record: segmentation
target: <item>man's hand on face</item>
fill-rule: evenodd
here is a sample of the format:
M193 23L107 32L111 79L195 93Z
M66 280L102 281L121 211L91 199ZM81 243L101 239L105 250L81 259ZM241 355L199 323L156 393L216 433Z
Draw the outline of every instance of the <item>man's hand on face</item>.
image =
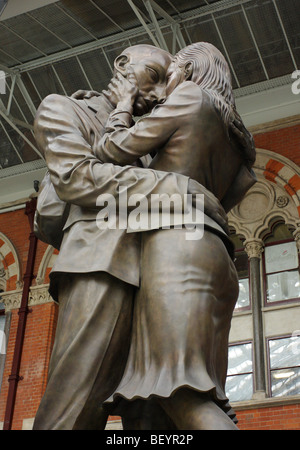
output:
M136 99L138 95L139 91L136 78L132 68L128 66L126 79L121 73L117 72L110 82L108 87L108 91L103 91L114 105L121 109L132 111L133 106ZM99 92L93 90L89 91L85 90L78 90L70 96L70 97L78 100L85 99L89 99L93 97L97 97L101 95Z
M128 65L127 76L128 77L124 77L121 73L117 72L113 79L111 81L108 87L110 100L119 109L128 111L132 113L134 103L138 95L139 91L136 78L132 68Z

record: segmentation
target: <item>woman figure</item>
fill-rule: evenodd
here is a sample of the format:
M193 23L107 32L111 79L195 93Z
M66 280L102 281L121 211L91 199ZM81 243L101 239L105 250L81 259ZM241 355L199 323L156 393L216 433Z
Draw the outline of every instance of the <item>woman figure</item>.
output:
M203 238L198 240L186 240L186 228L159 229L142 232L141 282L135 305L131 346L125 373L117 390L107 403L110 411L124 417L137 414L137 406L158 403L178 429L235 429L234 416L224 392L227 371L228 339L232 315L238 294L238 279L230 252L229 238L211 218L205 217L205 226ZM211 44L197 42L178 52L168 71L168 97L164 103L156 106L150 116L140 119L132 128L132 105L134 100L125 96L112 114L108 123L108 131L98 145L98 157L106 162L112 161L122 165L131 164L141 156L156 151L150 167L155 169L181 173L197 181L214 194L227 212L238 203L255 181L251 168L255 159L255 152L252 139L243 126L235 108L229 68L222 54ZM235 128L237 124L244 132L246 145L241 145L242 133Z

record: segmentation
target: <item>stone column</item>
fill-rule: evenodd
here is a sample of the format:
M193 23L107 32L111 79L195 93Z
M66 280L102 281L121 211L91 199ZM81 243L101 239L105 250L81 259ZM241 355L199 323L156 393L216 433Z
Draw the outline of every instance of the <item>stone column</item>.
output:
M297 227L295 231L293 232L293 236L297 246L298 251L300 254L300 223L297 223Z
M252 310L253 336L254 371L254 390L253 399L261 399L266 397L266 383L265 362L264 353L265 355L263 327L262 304L261 268L261 255L264 249L263 240L254 238L252 239L248 239L244 242L245 250L248 256L250 263L250 286Z

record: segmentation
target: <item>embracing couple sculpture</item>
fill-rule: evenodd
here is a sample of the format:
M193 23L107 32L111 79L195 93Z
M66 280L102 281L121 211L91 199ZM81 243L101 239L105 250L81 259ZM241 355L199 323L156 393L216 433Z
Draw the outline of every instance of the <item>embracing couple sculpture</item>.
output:
M239 202L256 180L251 168L255 160L255 151L252 137L245 128L235 108L229 68L222 54L209 43L195 43L181 50L173 57L163 50L149 45L140 45L127 48L115 61L115 73L107 90L101 93L81 91L69 98L51 94L40 105L35 122L36 141L46 160L52 184L59 199L68 205L60 251L50 276L50 293L59 303L59 314L54 346L50 362L48 384L34 422L34 429L104 429L108 414L121 415L125 429L167 429L171 430L236 429L234 413L225 394L229 329L238 291L238 280L233 261L233 248L228 236L226 213ZM186 240L186 227L175 227L170 213L170 227L137 232L120 229L102 229L97 226L97 198L103 194L112 194L118 203L119 188L126 186L128 196L138 194L148 198L153 194L193 194L193 209L204 208L204 233L201 240ZM134 123L133 116L144 116ZM196 194L203 194L204 205Z

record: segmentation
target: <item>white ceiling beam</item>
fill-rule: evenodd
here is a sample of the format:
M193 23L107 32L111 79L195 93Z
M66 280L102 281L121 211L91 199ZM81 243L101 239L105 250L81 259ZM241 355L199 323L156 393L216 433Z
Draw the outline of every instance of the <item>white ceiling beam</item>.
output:
M195 19L213 14L236 7L237 6L244 5L254 0L221 0L215 3L209 4L187 11L181 13L178 17L179 21L183 23L191 19Z
M69 18L94 39L97 40L97 37L92 33L85 27L76 19L63 8L57 3L54 3L55 6L65 15Z
M241 8L245 19L250 33L255 47L259 58L264 72L267 79L268 81L270 78L266 69L262 56L260 51L254 34L250 23L244 7L245 6L241 5Z
M298 69L296 61L290 44L285 28L282 20L281 15L278 9L277 5L276 0L273 0L274 7L276 11L277 16L281 26L285 39L287 45L289 50L292 61L293 61L294 67L296 70Z
M154 26L154 28L156 32L157 38L159 42L161 48L167 51L169 51L169 50L160 27L157 20L155 13L149 0L143 0L143 2L147 10L151 20Z
M179 23L171 16L160 6L153 0L149 0L149 1L152 6L153 10L154 10L159 14L168 22L169 22L175 35L177 41L180 49L183 48L187 45L181 31Z
M76 59L79 66L89 87L90 90L93 90L92 86L84 68L78 56L76 56Z
M227 48L220 30L216 20L213 14L212 15L212 19L219 37L223 47L225 54L226 54L226 58L230 67L238 87L240 87L240 83L239 81L235 70L228 52L227 49Z
M12 83L10 91L9 96L7 107L7 113L9 116L10 112L11 106L14 90L17 76L15 75L13 75L12 78Z
M0 25L4 27L7 30L16 36L25 43L33 48L41 54L45 56L46 56L46 53L44 52L36 46L16 32L11 28L6 25L5 22L0 22Z
M15 145L12 140L9 134L3 124L0 120L1 126L7 138L11 145L21 162L22 163L24 163L24 161Z
M40 100L41 101L42 101L42 97L38 89L37 88L36 84L34 82L30 73L28 71L27 76L29 77L30 81Z
M0 109L15 125L20 126L27 129L32 130L33 130L33 126L14 117L10 114L7 113L7 110L2 100L0 98Z
M27 90L20 75L17 75L16 78L16 82L19 89L30 111L33 117L34 118L36 114L36 108L32 100L30 95Z
M22 64L22 61L18 59L14 56L10 54L4 50L2 49L4 48L0 48L0 52L1 52L11 59L15 60L17 63Z
M113 35L98 39L94 39L93 41L68 49L21 64L14 66L14 69L22 72L27 71L49 64L97 49L103 49L108 46L126 41L131 38L135 38L144 35L146 30L154 45L160 46L154 34L155 30L153 24L147 24L143 18L141 13L136 7L131 0L127 0L134 11L140 16L140 20L143 25ZM189 20L211 15L212 14L229 9L235 6L246 4L253 0L222 0L218 2L178 14L172 17L176 23L185 28L185 25ZM169 28L170 24L163 18L158 21L159 25L161 29Z
M24 140L37 154L40 158L44 159L43 155L40 152L24 134L9 117L3 112L1 108L0 109L0 116L17 132Z
M55 33L45 25L39 20L32 15L33 14L27 13L25 14L37 23L48 32L54 36L57 39L63 43L66 47L71 48L72 48L72 46L64 40L61 38Z
M64 93L64 95L66 95L67 97L67 93L65 88L55 68L52 64L51 67L54 73L56 78Z
M117 27L122 31L124 31L124 29L111 18L105 11L96 4L93 0L89 0L90 3L97 9Z
M111 63L103 47L101 48L103 49L101 49L107 63L109 67L112 74L113 74L114 70L114 68Z
M13 69L9 68L6 66L0 63L0 70L6 73L6 74L16 76L14 75L18 74L18 70L17 69Z
M15 125L23 127L32 131L33 131L33 125L29 124L21 107L14 94L14 89L7 84L8 90L10 91L10 95L12 95L12 99L13 99L20 113L24 120L25 121L22 121L12 116L7 109L2 109L5 113ZM16 82L20 74L16 74L15 79L16 77ZM3 101L2 104L3 106Z
M130 6L136 15L140 22L141 22L142 26L147 33L154 44L155 46L160 47L160 44L152 32L150 28L145 21L141 13L132 0L127 0Z

